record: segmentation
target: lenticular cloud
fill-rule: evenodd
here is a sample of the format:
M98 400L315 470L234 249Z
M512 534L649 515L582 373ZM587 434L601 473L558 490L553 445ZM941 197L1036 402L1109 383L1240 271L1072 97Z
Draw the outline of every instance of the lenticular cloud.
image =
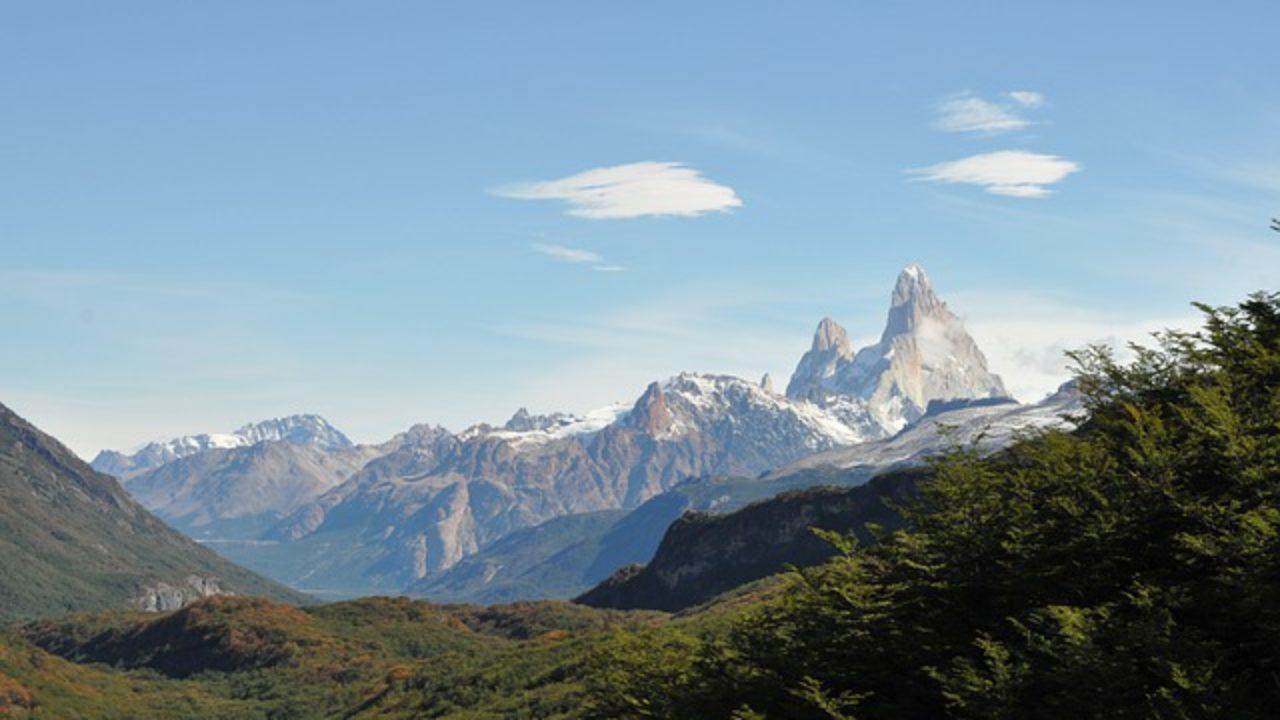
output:
M502 197L533 200L561 200L568 205L567 215L591 219L617 219L650 216L695 216L710 212L724 212L743 205L734 189L707 179L696 169L674 162L639 162L594 169L559 179L515 184L495 188L492 193Z
M1050 186L1062 181L1069 175L1080 170L1079 163L1057 156L1024 151L1008 150L982 154L909 171L927 181L976 185L982 187L989 193L1014 197L1035 198L1050 194Z

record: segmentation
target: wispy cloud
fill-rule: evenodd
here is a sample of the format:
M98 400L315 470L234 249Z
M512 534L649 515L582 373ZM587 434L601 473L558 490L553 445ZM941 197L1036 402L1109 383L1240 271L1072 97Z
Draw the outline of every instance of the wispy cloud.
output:
M1021 90L1023 91L1012 91L1008 93L1009 97L1019 105L1023 107L1032 109L1040 107L1044 101L1044 96L1040 92Z
M564 262L575 263L602 263L603 257L599 254L585 249L573 248L556 244L534 243L532 246L535 251Z
M531 247L536 251L562 262L577 264L591 264L593 270L600 272L620 272L624 270L623 266L606 263L604 257L598 253L580 248L574 248L556 244L540 243L534 243Z
M1189 330L1198 327L1199 319L1194 311L1184 306L1159 317L1145 317L1118 309L1096 307L1080 298L1056 296L1032 290L956 292L949 299L954 307L963 308L967 327L988 359L991 369L1001 375L1011 393L1021 401L1037 401L1069 378L1071 365L1066 353L1094 344L1111 346L1122 360L1130 359L1129 342L1151 345L1153 332L1169 329Z
M982 187L989 193L1014 197L1035 198L1046 196L1052 191L1048 188L1081 169L1078 163L1058 156L1017 150L1005 150L976 155L919 169L913 169L906 171L927 181L976 185Z
M935 123L936 128L949 132L976 133L991 135L1019 130L1030 125L1030 121L1018 114L1017 107L1034 108L1043 103L1043 96L1031 91L1016 91L1008 94L1014 104L993 102L968 93L948 98L937 105L938 117Z
M723 212L742 206L742 201L733 189L706 179L698 170L676 162L640 162L593 169L555 180L518 183L491 189L492 193L501 197L532 200L561 200L568 205L568 215L590 219L618 219L648 216L696 216L710 212Z

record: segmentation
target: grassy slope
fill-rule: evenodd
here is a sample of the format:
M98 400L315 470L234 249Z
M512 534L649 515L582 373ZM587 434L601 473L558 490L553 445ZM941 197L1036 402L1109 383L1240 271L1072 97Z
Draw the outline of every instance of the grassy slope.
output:
M114 479L94 471L66 448L0 404L0 621L82 610L121 607L142 587L160 581L180 586L190 574L219 577L224 588L242 594L263 595L291 602L305 601L303 595L240 568L176 532L132 501Z

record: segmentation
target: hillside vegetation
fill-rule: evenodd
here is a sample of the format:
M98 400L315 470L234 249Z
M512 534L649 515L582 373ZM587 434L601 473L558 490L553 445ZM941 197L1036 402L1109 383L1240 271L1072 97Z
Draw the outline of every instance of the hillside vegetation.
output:
M223 591L262 595L292 602L305 601L305 596L236 566L175 531L133 501L114 478L95 471L66 448L0 404L0 621L94 609L122 608L160 582L186 592L189 577L213 579Z
M821 563L838 553L815 529L872 540L869 528L898 527L902 519L893 508L909 497L919 470L902 470L888 473L856 488L823 486L787 492L729 513L688 512L670 525L651 561L643 566L628 565L574 601L595 607L676 611L700 604L739 586L783 571L789 566L809 566Z
M601 611L565 603L538 602L489 607L436 605L405 599L376 598L302 609L255 598L214 597L162 616L122 611L31 622L0 638L0 717L99 718L308 718L331 717L444 718L581 718L588 703L585 664L593 648L606 644L613 633L631 633L666 620L660 614Z

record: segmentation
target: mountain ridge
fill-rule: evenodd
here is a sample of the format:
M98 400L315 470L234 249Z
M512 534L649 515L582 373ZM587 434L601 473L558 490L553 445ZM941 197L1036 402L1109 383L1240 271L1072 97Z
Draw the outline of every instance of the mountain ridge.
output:
M313 445L329 449L350 447L354 445L350 439L321 416L314 414L297 414L245 424L231 433L203 433L153 441L130 453L107 449L100 451L90 463L94 469L126 480L173 461L213 449L245 447L269 440L285 441L298 445Z
M0 547L0 619L32 617L67 611L132 607L162 611L201 597L229 592L259 594L294 602L306 600L305 596L232 564L161 522L130 497L116 479L93 469L64 446L0 403Z

